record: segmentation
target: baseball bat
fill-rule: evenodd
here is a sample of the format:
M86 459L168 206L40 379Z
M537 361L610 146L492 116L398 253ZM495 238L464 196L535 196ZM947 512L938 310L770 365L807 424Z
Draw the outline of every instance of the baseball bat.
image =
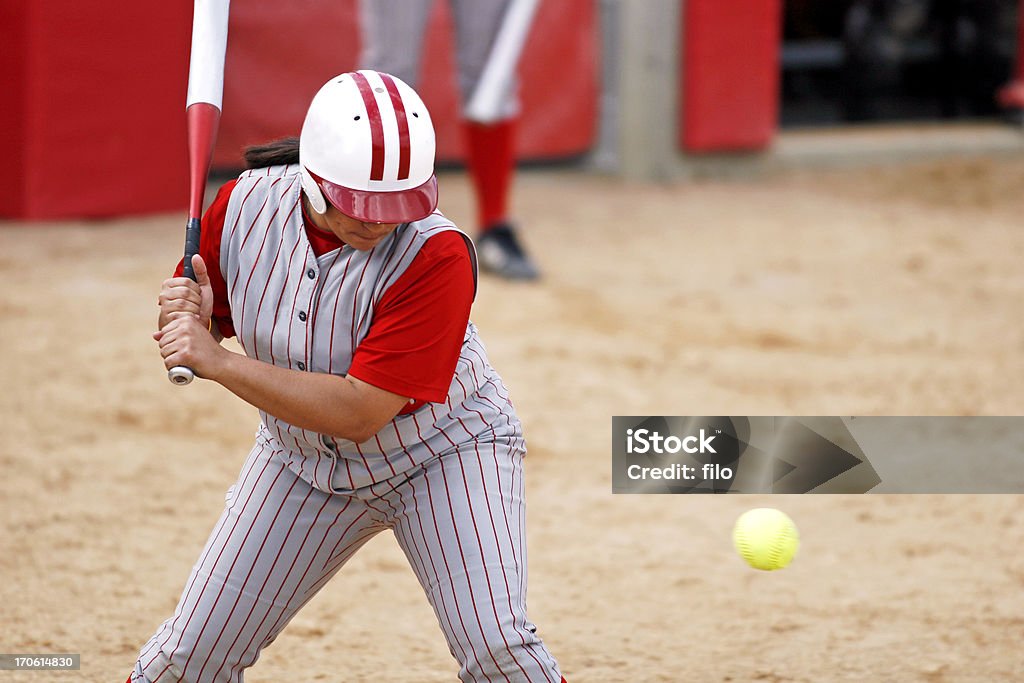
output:
M201 231L201 218L206 184L220 119L223 91L223 75L228 24L229 0L195 0L186 111L189 169L189 210L185 236L183 274L195 282L196 278L191 262L192 258L199 250ZM193 370L185 366L175 366L168 371L168 380L177 385L188 385L195 377Z
M507 8L483 71L465 110L465 118L480 123L493 123L501 117L505 95L512 81L524 43L531 27L538 0L511 0Z

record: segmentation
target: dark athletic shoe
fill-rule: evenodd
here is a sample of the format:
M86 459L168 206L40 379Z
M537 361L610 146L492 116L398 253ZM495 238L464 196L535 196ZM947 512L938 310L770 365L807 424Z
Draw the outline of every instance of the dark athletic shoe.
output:
M536 280L540 274L532 261L519 244L514 230L508 223L501 223L483 232L476 241L480 266L483 271L511 280Z

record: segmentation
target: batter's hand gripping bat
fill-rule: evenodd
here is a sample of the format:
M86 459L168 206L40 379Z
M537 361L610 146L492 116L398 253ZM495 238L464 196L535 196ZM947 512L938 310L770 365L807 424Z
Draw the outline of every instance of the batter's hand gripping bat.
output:
M196 280L191 261L200 248L201 218L206 183L220 119L223 90L223 76L228 23L229 0L195 0L186 111L189 166L189 209L185 238L183 274L194 281ZM194 378L194 372L186 366L175 366L168 371L168 379L176 385L188 385Z

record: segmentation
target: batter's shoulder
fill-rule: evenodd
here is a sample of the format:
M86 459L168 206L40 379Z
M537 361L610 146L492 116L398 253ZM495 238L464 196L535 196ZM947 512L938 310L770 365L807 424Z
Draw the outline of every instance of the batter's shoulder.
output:
M424 247L430 246L432 251L440 248L442 244L458 244L460 237L472 247L472 240L456 226L453 222L438 211L434 211L432 214L421 220L408 224L407 228L415 231L420 239L425 242Z
M429 236L440 232L453 230L458 231L458 229L454 222L442 214L439 210L435 210L433 213L422 219L407 225L420 233Z
M444 271L457 280L464 279L472 283L473 298L477 289L478 271L476 248L471 238L456 227L453 222L436 210L429 217L408 225L418 232L419 239L424 241L414 261L415 269L438 271Z
M300 186L299 165L279 165L246 170L238 176L231 194L231 205L235 211L240 211L244 206L251 205L259 206L263 201L285 201L290 197L297 197Z
M453 222L437 210L430 215L419 221L409 224L409 228L414 229L424 242L421 251L421 257L431 259L455 256L468 257L475 265L476 259L475 247L470 237L459 229Z
M237 181L238 185L251 186L268 182L272 183L276 180L285 177L299 174L301 168L296 164L286 164L245 170L238 176Z

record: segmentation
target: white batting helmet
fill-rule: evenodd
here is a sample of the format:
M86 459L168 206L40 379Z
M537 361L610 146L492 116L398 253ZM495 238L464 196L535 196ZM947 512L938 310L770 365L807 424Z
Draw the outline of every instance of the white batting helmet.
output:
M327 201L344 214L362 221L388 223L403 223L423 219L437 207L437 182L434 174L435 134L429 114L421 99L411 87L396 77L372 70L343 73L331 79L316 94L308 110L301 132L299 150L303 189L313 209L319 213L327 212Z

